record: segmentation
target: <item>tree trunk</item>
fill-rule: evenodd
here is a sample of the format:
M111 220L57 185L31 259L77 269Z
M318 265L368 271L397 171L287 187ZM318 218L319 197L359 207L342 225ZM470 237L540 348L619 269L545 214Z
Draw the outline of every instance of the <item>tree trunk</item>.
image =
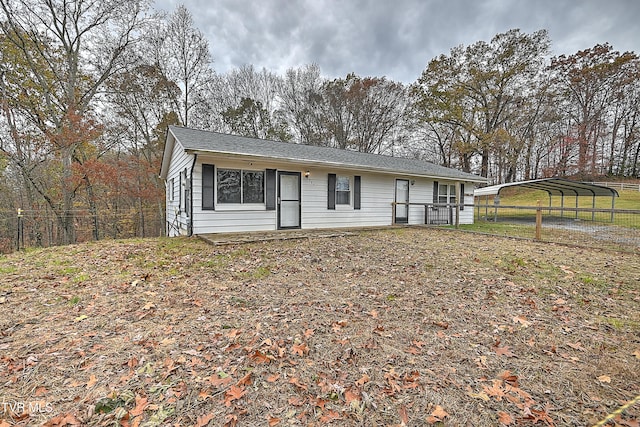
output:
M73 201L75 196L73 188L72 177L72 157L74 144L70 144L61 150L63 166L62 182L61 184L63 203L62 210L58 216L60 224L62 228L62 244L71 244L76 242L75 218Z
M90 213L92 218L93 232L93 239L96 241L100 240L99 221L96 202L95 201L95 197L92 185L88 177L85 174L84 179L85 183Z

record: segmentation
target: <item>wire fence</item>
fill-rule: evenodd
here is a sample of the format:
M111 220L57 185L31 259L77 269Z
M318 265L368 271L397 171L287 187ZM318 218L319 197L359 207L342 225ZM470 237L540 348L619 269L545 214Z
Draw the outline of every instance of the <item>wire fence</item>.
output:
M101 210L97 214L93 214L87 210L75 210L69 213L75 242L83 242L106 239L118 239L138 237L157 237L164 234L164 212L157 209L148 208L143 209L128 208L119 210ZM0 253L8 253L16 250L33 247L46 247L60 245L64 239L64 229L60 218L48 210L0 210Z
M535 239L543 241L564 243L640 253L640 210L615 209L520 206L512 206L488 204L464 205L465 211L474 210L474 225L460 225L460 228L491 234ZM164 212L157 209L137 209L130 208L118 210L102 210L96 216L85 210L73 211L73 222L75 242L83 242L97 240L163 236L165 229ZM61 245L63 231L58 218L49 211L29 210L22 211L0 210L0 253L7 253L21 248ZM455 226L458 222L455 217L461 213L455 204L412 204L406 204L408 213L419 208L425 224Z
M551 242L556 242L618 250L640 252L640 210L587 208L512 206L481 204L475 206L475 229L492 234L506 235L536 239Z

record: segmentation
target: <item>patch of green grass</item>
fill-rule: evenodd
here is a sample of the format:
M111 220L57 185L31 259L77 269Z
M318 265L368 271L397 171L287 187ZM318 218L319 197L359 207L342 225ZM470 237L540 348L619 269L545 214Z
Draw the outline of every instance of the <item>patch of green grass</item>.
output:
M587 285L595 283L596 280L591 276L589 275L581 275L580 274L579 279L583 284Z
M460 230L508 236L519 237L526 237L531 238L535 236L535 226L516 224L504 223L480 220L476 220L473 224L463 224L458 226ZM453 226L449 226L448 228L453 228Z
M73 296L68 302L68 303L70 306L74 306L78 304L80 301L80 297L78 296Z
M611 326L616 330L619 331L623 329L628 328L634 330L640 330L640 322L633 320L629 319L625 319L614 317L599 317L602 322Z
M80 268L76 267L73 267L69 266L71 267L66 267L59 270L58 269L58 274L62 275L63 276L70 276L74 275L80 271Z
M229 255L230 258L245 257L250 255L250 253L249 249L245 248L240 248L242 249L238 249L232 252Z
M17 270L18 269L14 266L0 266L0 274L8 274L15 273Z
M212 258L201 261L195 265L197 267L207 269L218 269L226 267L229 263L229 256L225 254L216 254Z
M90 279L90 277L89 275L85 273L82 273L77 275L73 278L73 282L75 283L79 283L84 282Z
M248 271L242 272L241 271L240 276L245 279L251 279L256 280L263 279L267 277L271 274L271 268L268 266L260 266L252 271Z
M394 228L390 230L389 229L389 233L394 234L398 236L402 236L406 234L407 229L404 227L400 227L402 228Z

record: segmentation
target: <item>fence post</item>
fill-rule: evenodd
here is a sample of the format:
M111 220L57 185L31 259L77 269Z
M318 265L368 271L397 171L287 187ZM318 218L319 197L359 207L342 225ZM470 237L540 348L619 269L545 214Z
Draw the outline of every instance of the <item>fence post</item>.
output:
M392 202L391 204L392 210L392 220L391 225L395 225L395 218L396 202Z
M20 208L18 208L17 213L17 247L18 251L22 248L24 249L23 216L23 210Z
M535 239L537 240L541 240L542 217L542 212L541 201L537 199L536 220Z

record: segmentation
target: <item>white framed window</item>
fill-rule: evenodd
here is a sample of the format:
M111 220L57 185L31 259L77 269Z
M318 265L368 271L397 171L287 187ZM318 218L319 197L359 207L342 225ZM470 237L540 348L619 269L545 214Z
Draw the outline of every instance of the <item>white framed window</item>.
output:
M438 204L455 204L457 199L456 196L456 186L452 185L440 184L438 187Z
M351 187L350 183L351 181L349 176L336 176L336 194L335 201L336 205L350 205L351 201Z
M217 168L217 202L221 204L263 204L265 199L264 190L265 192L265 171L253 171L234 169L223 169Z

